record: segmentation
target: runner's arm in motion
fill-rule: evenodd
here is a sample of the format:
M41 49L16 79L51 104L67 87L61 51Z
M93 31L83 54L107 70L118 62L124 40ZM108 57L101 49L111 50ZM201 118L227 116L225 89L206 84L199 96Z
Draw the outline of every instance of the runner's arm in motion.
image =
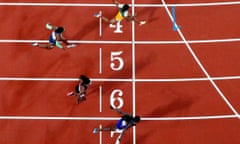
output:
M85 98L86 90L84 86L79 85L80 87L80 93L77 93L75 94L76 98L76 104L79 104L79 101L81 101Z
M117 5L115 6L118 6L120 4L117 0L113 0L113 3Z
M114 109L111 105L110 107L111 109L121 114L121 115L125 115L132 116L128 113L124 112L119 109Z

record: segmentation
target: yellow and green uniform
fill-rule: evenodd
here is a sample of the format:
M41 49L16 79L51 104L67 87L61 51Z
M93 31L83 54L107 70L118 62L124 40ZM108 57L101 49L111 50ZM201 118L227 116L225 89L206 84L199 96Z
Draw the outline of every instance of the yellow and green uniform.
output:
M128 11L122 11L122 9L124 5L123 4L119 4L118 9L119 7L119 10L116 16L115 17L116 20L119 21L123 20L124 18L128 16Z

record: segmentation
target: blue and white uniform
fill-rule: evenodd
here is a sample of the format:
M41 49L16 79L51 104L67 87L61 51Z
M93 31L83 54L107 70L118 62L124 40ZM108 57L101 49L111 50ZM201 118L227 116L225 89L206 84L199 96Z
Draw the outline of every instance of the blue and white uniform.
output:
M122 119L121 119L117 122L116 127L117 129L121 130L127 128L128 123L127 122L126 120Z
M53 45L56 45L56 40L57 42L56 38L57 33L58 34L60 33L58 33L54 31L53 31L49 37L49 43ZM61 34L60 35L61 37Z

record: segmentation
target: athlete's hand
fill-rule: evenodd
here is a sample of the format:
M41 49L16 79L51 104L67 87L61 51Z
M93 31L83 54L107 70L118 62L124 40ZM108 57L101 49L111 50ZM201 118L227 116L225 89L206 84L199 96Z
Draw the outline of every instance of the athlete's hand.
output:
M111 106L113 105L110 105L110 109L115 109Z
M119 4L120 3L116 0L113 0L114 5L115 4Z

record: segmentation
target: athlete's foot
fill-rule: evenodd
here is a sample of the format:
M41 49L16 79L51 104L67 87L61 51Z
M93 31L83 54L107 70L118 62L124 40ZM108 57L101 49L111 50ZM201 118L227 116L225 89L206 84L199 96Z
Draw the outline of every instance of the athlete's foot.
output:
M98 132L98 128L94 128L93 131L94 135L95 134Z
M51 30L53 29L53 27L50 23L46 23L46 29Z
M145 22L147 21L140 21L139 25L141 26L147 23Z
M77 46L74 44L70 44L65 47L70 48Z
M74 92L69 92L65 95L69 96L73 96L74 94Z
M80 101L85 101L86 99L85 95L84 97L82 97L81 96Z
M101 14L97 13L93 15L94 17L99 18L101 17Z
M111 23L109 25L110 28L115 28L117 26L115 24Z
M39 43L36 42L32 43L32 46L38 46L38 44Z

